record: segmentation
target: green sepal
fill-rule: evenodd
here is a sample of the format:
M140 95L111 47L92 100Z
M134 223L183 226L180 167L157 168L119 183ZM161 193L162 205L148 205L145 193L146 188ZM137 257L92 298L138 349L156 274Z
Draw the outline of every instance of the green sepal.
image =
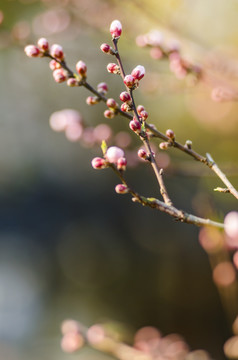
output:
M108 147L107 146L106 142L104 139L101 144L101 148L103 153L104 156L106 152Z

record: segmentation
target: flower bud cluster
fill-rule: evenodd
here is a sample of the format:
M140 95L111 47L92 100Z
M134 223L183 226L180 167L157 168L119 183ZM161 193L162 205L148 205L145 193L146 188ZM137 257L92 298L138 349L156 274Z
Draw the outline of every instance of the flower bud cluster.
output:
M124 151L120 148L116 146L112 146L107 149L107 150L104 156L104 158L98 157L94 158L91 163L93 168L96 169L103 169L109 166L109 164L113 164L116 165L117 169L120 171L124 171L126 170L127 162L126 158L124 156Z
M139 81L143 78L145 74L145 70L144 66L140 65L138 65L132 70L131 74L126 75L124 78L124 83L126 86L126 87L130 89L133 88L133 89L139 86Z

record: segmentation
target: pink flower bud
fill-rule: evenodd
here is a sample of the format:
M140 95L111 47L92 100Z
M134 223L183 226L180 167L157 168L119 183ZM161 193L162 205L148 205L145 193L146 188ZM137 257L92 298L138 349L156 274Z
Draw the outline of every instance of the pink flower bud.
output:
M67 76L66 72L62 69L57 69L53 71L53 76L55 81L58 83L64 82L67 78Z
M72 77L67 80L67 84L69 87L73 87L78 86L78 81L74 78Z
M112 36L113 39L118 38L119 38L122 32L122 26L120 21L119 20L115 20L111 23L110 28L110 32Z
M117 164L118 159L122 157L124 157L124 152L121 148L114 146L108 148L105 156L107 160L111 163Z
M45 38L40 38L37 43L40 49L44 51L48 51L49 47L49 44L47 39Z
M139 114L146 109L144 107L143 105L139 105L138 104L137 109L138 114Z
M142 120L146 120L148 118L148 114L147 111L144 110L140 112L140 117L141 115Z
M128 112L132 110L131 106L129 105L131 104L129 104L125 102L125 104L124 102L121 106L121 110L125 112Z
M131 74L134 78L135 79L140 80L144 77L145 73L145 69L144 66L139 65L137 66L132 70Z
M169 145L169 143L167 142L161 142L159 145L159 146L161 150L165 150L168 149Z
M115 191L119 194L125 194L129 192L129 190L127 186L123 184L118 184L117 186L116 184Z
M138 150L138 157L139 157L145 160L147 159L147 154L145 150L141 148L141 149Z
M84 339L82 335L76 332L70 332L66 334L65 334L62 339L61 342L61 347L64 352L68 353L72 353L80 349L84 344Z
M141 123L136 119L134 119L130 121L129 126L131 130L137 133L140 133L141 129Z
M55 60L51 60L49 64L50 69L54 71L55 70L61 68L61 67L60 63Z
M224 223L225 227L225 231L228 236L232 241L237 248L238 244L238 212L236 211L231 211L225 216Z
M174 131L170 129L167 129L166 132L166 136L171 139L173 140L175 137Z
M40 54L40 50L34 45L29 45L25 47L24 50L27 56L30 57L38 57Z
M117 169L120 170L125 171L126 169L127 161L125 157L122 157L118 159L117 164Z
M64 58L64 54L62 46L61 46L57 44L53 44L50 49L50 52L52 56L60 60L63 60Z
M93 96L88 96L86 99L86 103L89 105L93 105L98 103L99 101L99 100L97 97Z
M108 91L108 87L106 83L104 82L102 82L98 84L97 87L97 91L103 94L104 94Z
M131 101L131 97L129 93L125 91L121 93L120 96L120 100L124 102L126 102Z
M100 49L105 53L109 54L110 52L110 50L111 48L109 44L103 43L102 45L101 43Z
M104 117L111 119L115 116L115 115L114 111L108 109L104 111Z
M80 61L82 60L78 61L76 65L76 69L79 74L84 77L86 76L87 68L86 64L82 61Z
M124 83L128 88L132 88L135 84L135 78L131 75L126 75L124 78Z
M120 69L118 65L114 63L109 63L107 66L107 70L109 73L118 74L120 73Z
M110 99L107 99L106 105L110 108L116 109L115 108L117 107L117 103L116 102L113 98L108 98Z
M105 159L99 157L95 157L91 162L92 167L95 169L100 169L98 170L106 168L107 166Z

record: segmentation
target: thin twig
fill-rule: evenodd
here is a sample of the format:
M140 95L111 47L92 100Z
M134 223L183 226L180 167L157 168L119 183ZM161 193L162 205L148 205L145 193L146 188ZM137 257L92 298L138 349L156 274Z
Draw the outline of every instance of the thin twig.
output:
M230 193L237 199L238 199L238 192L230 182L227 178L225 174L223 173L215 162L212 157L208 152L206 155L209 163L209 165L208 165L217 175L227 187L228 188Z

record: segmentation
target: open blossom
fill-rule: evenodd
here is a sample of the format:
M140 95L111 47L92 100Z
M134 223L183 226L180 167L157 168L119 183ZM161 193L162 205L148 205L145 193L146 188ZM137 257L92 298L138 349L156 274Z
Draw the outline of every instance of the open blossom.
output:
M124 157L124 151L120 148L116 146L113 146L108 148L105 156L107 160L111 163L117 164L117 162L120 158Z
M122 32L122 26L120 21L119 20L115 20L111 23L110 28L110 32L113 38L119 38Z

